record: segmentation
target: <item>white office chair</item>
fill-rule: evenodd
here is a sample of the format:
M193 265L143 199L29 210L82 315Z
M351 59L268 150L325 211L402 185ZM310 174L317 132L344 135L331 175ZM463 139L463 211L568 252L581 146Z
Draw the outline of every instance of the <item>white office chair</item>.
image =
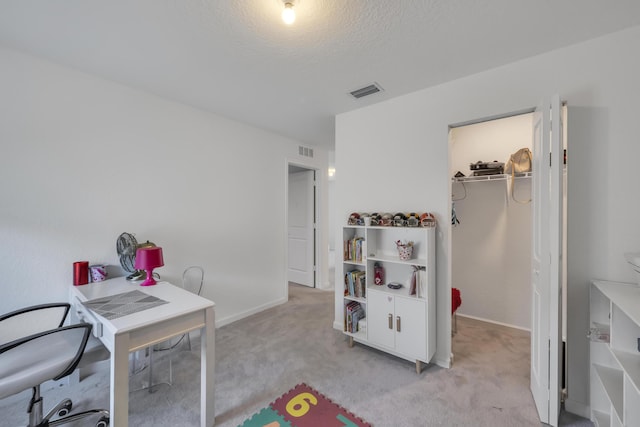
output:
M182 280L182 285L184 289L188 291L197 295L200 295L202 290L204 278L204 271L202 267L198 266L190 266L184 270ZM191 351L190 333L185 334L188 344L189 351Z
M43 400L40 394L40 385L49 380L57 380L69 375L76 369L82 357L93 326L85 323L66 326L62 326L70 307L68 303L56 303L29 307L0 316L0 399L19 393L30 388L34 390L28 407L29 419L29 427L43 426L53 426L74 421L91 415L102 414L96 425L100 427L109 427L109 411L99 409L69 414L73 405L71 399L64 399L43 417ZM50 419L55 416L61 417L55 420Z
M204 275L204 271L202 267L198 266L190 266L183 271L182 280L182 288L199 296L203 287ZM190 333L186 333L179 338L175 344L170 344L169 347L159 348L159 350L167 350L175 348L182 340L187 339L189 351L191 351Z
M148 381L148 385L132 391L137 391L141 389L147 389L151 394L154 390L155 386L163 384L172 385L172 361L169 359L169 380L165 382L153 383L153 353L157 351L171 351L180 344L185 338L190 352L191 348L190 333L185 333L173 344L171 339L164 344L155 345L148 349L149 353L149 362L148 366L149 372ZM200 295L203 286L204 274L203 268L199 266L192 266L187 268L183 271L182 282L183 289L195 294Z
M0 315L0 346L14 340L30 335L63 326L64 323L70 309L70 303L52 303L50 304L36 305L20 309L6 314Z

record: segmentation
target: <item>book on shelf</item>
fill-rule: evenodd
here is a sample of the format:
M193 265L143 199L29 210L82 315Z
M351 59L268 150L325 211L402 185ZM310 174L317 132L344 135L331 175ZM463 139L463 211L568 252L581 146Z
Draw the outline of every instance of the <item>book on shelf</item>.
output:
M427 278L426 271L424 267L420 267L414 266L414 270L411 277L409 294L414 295L419 298L426 298L426 290Z
M428 279L426 270L421 268L417 271L416 292L418 298L427 298L427 281Z
M362 262L366 256L366 240L362 237L354 237L354 238L343 241L343 260L348 261L358 262Z
M362 319L366 317L365 312L363 308L360 303L353 301L349 301L345 306L345 311L344 330L350 333L354 333L358 332L358 322Z
M348 296L360 298L366 298L366 272L361 270L353 270L345 273L345 295Z
M349 332L350 332L351 328L352 316L353 311L358 307L359 307L359 303L353 301L349 301L345 306L344 321L344 331Z

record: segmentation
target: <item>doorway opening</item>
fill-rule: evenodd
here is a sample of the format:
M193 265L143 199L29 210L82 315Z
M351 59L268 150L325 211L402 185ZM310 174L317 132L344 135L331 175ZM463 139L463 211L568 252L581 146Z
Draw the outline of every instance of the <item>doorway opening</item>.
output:
M456 217L452 222L452 270L451 274L452 286L460 290L463 302L456 315L496 324L529 331L531 319L531 213L531 173L515 177L504 173L504 168L511 154L522 148L532 149L533 113L525 113L512 116L450 128L450 176L458 175L451 183L452 204L451 208Z
M287 212L287 245L288 261L287 278L288 282L310 287L317 287L317 260L318 256L317 243L317 223L318 209L316 185L316 169L289 163L288 168Z
M554 326L561 327L561 337L565 342L566 302L566 189L566 156L563 166L562 155L566 150L566 106L553 107L559 103L557 96L548 112L542 104L538 109L451 126L449 136L451 191L451 287L461 289L462 303L456 314L481 324L495 325L525 332L531 336L531 391L546 388L546 406L541 405L542 397L533 395L541 420L557 425L554 384L565 386L564 381L555 381L551 374L555 366L564 379L565 360L546 356L548 379L540 382L543 350L542 342L552 347L549 337ZM531 159L532 171L513 174L504 170L511 155L526 148L533 152ZM562 287L561 309L553 316L553 283L554 279L553 260L563 273L554 284ZM554 230L561 231L562 249L553 249ZM552 261L545 271L534 262L538 258ZM503 347L496 341L492 351L500 351ZM554 206L559 208L559 213L554 221ZM547 251L545 257L540 257L540 248ZM547 296L541 291L546 281ZM544 127L540 127L541 117L545 117ZM545 325L536 321L547 318ZM552 357L558 352L549 350ZM553 112L561 112L561 119ZM539 308L546 306L546 313Z

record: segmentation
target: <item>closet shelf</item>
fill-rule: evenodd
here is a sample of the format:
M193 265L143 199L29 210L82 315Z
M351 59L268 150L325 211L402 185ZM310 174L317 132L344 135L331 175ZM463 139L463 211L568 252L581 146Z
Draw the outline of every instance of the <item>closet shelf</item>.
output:
M512 174L498 174L494 175L475 176L463 177L453 177L452 180L454 182L465 182L504 181L510 178ZM525 178L529 178L532 176L532 172L515 173L514 176L516 179Z

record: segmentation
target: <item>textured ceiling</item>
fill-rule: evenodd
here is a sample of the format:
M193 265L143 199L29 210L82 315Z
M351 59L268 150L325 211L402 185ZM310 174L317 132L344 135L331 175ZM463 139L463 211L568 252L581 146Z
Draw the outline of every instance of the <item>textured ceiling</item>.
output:
M76 0L0 0L0 45L32 54L77 69L291 137L305 144L332 148L334 143L334 115L615 31L640 24L640 1L636 0L318 0L296 0L297 22L287 27L281 20L282 0L118 0L98 1ZM353 100L347 93L373 82L379 83L385 91L360 100Z

